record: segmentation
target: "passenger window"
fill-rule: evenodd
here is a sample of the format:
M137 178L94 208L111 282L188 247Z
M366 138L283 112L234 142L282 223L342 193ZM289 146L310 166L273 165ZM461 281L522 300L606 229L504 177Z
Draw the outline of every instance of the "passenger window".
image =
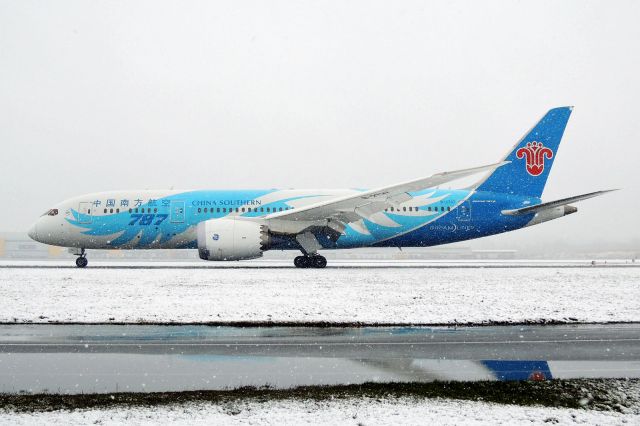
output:
M110 213L113 213L115 211L112 209L110 209Z
M220 213L220 208L217 208L216 211L218 213Z
M283 209L281 206L279 209L280 212L284 210Z
M118 207L116 210L116 213L119 213L120 211Z
M406 207L407 206L403 207L403 211L405 211L406 213L407 209Z
M130 208L128 209L129 213L132 213L132 209Z
M447 211L450 211L450 207L447 207Z
M428 207L427 210L430 211L433 209L430 207Z
M138 213L138 208L136 208L135 211L135 213Z
M88 209L87 213L90 214L91 214L91 209Z
M105 207L104 212L105 215L107 213L107 209Z
M236 207L235 210L236 214L237 213L239 212L239 208Z
M154 213L157 213L158 209L156 208L154 208Z
M264 208L262 206L260 209L260 212L264 212Z
M443 212L444 212L444 208L442 205L440 211Z
M267 212L270 212L270 208L268 206L266 209Z
M200 213L201 213L201 208L198 208L197 212Z
M204 209L204 213L207 213L208 212L208 208L205 207Z
M245 212L245 208L243 206L241 210L243 212Z

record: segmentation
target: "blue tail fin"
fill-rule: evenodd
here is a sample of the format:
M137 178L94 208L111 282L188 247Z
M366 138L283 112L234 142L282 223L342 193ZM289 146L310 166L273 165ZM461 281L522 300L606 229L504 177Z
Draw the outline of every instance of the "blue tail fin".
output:
M543 191L550 171L557 154L558 148L573 107L558 107L550 110L514 147L504 159L510 163L498 168L476 187L477 191L487 191L528 196L540 198Z

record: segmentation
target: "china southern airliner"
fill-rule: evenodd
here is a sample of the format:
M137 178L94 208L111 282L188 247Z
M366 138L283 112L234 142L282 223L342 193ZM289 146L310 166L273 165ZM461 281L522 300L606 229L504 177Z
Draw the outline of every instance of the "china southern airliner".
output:
M83 195L62 202L45 212L29 230L29 236L38 242L66 247L77 256L76 265L84 268L87 264L86 249L198 249L200 259L212 261L242 260L260 258L266 250L298 250L303 254L294 258L294 266L302 268L324 268L328 261L317 252L321 250L367 247L425 247L478 238L527 227L575 213L578 209L568 204L610 192L600 191L544 203L540 199L573 107L561 107L550 110L513 148L501 162L486 166L436 174L428 177L371 190L275 190L136 190L101 192ZM440 189L440 185L477 173L485 174L476 184L464 189Z

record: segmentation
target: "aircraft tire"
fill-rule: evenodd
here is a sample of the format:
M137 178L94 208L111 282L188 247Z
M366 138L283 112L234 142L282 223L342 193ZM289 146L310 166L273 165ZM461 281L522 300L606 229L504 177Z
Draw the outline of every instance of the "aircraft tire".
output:
M327 261L325 257L320 255L315 255L311 256L297 256L294 260L294 265L298 268L323 268L327 266Z
M82 256L76 259L76 266L79 268L83 268L87 266L88 262L87 258Z
M298 256L294 258L294 265L298 268L307 268L309 265L308 257L304 256Z
M317 256L313 256L310 260L314 268L322 268L326 267L327 263L326 257L318 255Z

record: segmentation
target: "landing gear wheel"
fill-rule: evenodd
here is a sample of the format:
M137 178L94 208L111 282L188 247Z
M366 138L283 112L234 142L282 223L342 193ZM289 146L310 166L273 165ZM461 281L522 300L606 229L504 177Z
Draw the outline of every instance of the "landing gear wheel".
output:
M327 261L325 257L318 255L310 258L310 260L314 268L322 268L326 267L327 263Z
M294 265L298 268L322 268L326 267L327 263L326 258L322 256L318 255L314 255L312 256L297 256L294 260Z
M88 262L87 258L83 256L76 258L76 266L79 268L83 268L87 266Z
M298 268L307 268L312 265L311 264L309 257L305 256L297 256L294 260L294 265Z

